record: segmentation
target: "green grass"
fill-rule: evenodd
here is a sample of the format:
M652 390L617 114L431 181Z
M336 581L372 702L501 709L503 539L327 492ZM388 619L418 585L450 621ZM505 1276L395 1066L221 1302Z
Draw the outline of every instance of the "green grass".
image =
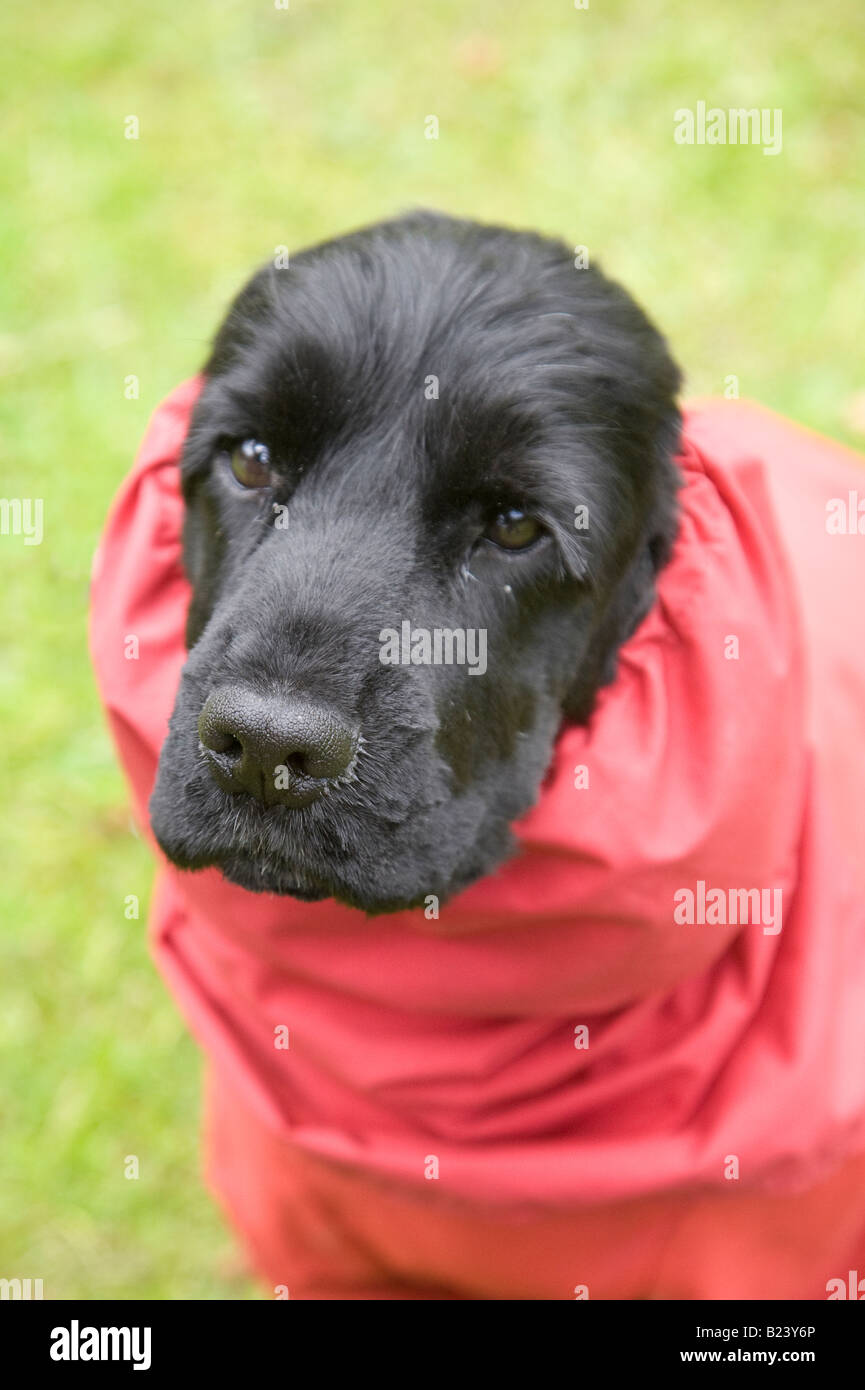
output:
M123 786L107 739L85 652L88 567L107 506L132 458L150 411L173 385L196 369L226 300L260 260L419 204L545 230L587 247L638 296L668 334L694 393L719 392L734 373L741 391L825 432L862 446L865 128L862 93L865 50L859 0L694 6L686 0L593 0L586 12L558 2L292 0L288 14L266 0L147 0L123 7L98 0L10 0L0 17L0 89L6 97L0 184L0 495L45 498L46 537L38 548L0 536L3 825L0 829L0 1276L43 1277L46 1297L255 1298L253 1284L223 1272L230 1241L197 1176L198 1057L147 957L143 921L152 869L147 849L131 834ZM674 110L707 104L783 108L784 151L774 159L751 147L678 147L672 140ZM139 894L143 919L125 920L124 898ZM124 1155L138 1155L141 1178L124 1179ZM439 141L424 139L424 117L439 117ZM123 398L128 374L140 378L140 399ZM138 116L140 139L124 139L126 116Z

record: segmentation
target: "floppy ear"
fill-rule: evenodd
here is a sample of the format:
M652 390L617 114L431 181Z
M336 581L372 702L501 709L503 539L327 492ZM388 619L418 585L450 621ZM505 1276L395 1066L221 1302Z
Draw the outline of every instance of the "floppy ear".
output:
M192 590L186 621L185 638L187 650L191 649L201 635L212 613L217 591L223 549L218 521L199 488L193 485L184 487L185 506L182 537L182 558L184 570Z
M579 671L565 701L564 710L567 719L584 724L590 716L598 690L616 678L619 651L647 615L656 600L656 576L669 560L677 532L679 515L677 494L683 480L674 459L680 435L681 417L677 411L662 432L655 469L655 498L640 542L621 579L613 587L609 600L599 615Z

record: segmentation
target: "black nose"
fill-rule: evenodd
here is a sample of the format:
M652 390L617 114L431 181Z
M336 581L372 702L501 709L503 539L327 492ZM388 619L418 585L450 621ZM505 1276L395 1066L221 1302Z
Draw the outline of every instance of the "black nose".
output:
M228 793L246 792L267 804L281 804L298 807L309 803L325 793L334 781L348 778L361 741L359 731L350 727L324 705L293 698L279 698L235 686L214 691L207 699L198 721L199 737L215 781Z

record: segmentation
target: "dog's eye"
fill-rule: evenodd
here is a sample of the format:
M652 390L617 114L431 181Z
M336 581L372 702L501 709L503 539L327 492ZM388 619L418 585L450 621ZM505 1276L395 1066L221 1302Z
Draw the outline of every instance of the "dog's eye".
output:
M246 439L232 449L229 455L230 468L235 479L243 487L249 489L261 489L271 485L272 477L269 452L266 446L253 439Z
M534 544L543 532L543 527L537 520L519 509L512 508L498 514L485 532L485 537L501 548L511 550L523 550Z

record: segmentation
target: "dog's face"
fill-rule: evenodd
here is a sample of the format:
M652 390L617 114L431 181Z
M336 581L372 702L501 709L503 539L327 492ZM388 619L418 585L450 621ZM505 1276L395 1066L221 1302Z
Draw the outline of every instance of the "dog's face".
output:
M614 676L617 650L652 605L655 573L668 556L675 529L678 373L662 340L628 296L593 269L576 269L566 248L539 237L419 213L315 248L255 276L233 306L217 337L181 462L186 509L184 560L193 589L187 632L189 651L151 805L154 832L169 858L185 869L215 865L242 887L312 899L329 896L374 913L447 897L490 870L514 848L509 825L535 801L562 718L587 720L598 688Z

